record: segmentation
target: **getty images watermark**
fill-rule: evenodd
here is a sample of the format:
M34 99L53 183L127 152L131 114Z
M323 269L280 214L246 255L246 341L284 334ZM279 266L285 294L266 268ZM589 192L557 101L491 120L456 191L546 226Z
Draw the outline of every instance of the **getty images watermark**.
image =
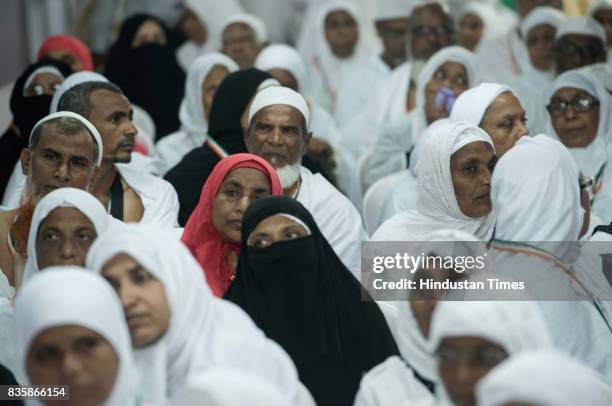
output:
M390 301L421 300L425 298L440 300L612 300L612 265L608 266L600 253L585 249L584 245L573 243L512 244L486 244L479 242L363 242L362 247L361 282L367 294L361 295L364 300ZM612 246L608 244L597 248L612 251ZM549 252L558 253L562 260Z

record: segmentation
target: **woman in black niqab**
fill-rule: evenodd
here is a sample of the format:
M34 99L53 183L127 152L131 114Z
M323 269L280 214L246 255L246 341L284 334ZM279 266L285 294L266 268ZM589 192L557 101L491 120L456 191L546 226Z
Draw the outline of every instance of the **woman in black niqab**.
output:
M11 124L0 138L0 199L3 195L6 187L23 148L27 148L30 134L35 124L49 113L52 95L42 94L30 96L24 95L26 81L36 70L47 66L55 68L66 78L73 73L71 68L62 62L45 58L28 66L16 81L10 97L10 108L13 118Z
M145 14L136 14L123 21L118 38L110 50L108 58L106 62L105 75L109 80L119 86L130 101L148 112L155 124L158 139L177 130L180 126L178 115L179 107L184 94L185 73L179 65L176 58L176 45L173 39L175 35L169 31L162 21L153 16ZM148 42L133 47L132 43L141 26L149 20L155 21L162 29L166 38L165 45L157 42Z
M311 214L296 200L282 196L256 200L246 211L242 225L241 251L235 280L224 297L243 308L268 337L278 342L290 355L297 367L301 380L310 391L319 406L351 406L363 374L392 355L398 355L398 350L383 315L374 301L362 301L362 287L336 255L321 233ZM264 248L251 246L247 243L253 230L265 219L279 214L293 216L308 227L310 235L292 240L280 241Z

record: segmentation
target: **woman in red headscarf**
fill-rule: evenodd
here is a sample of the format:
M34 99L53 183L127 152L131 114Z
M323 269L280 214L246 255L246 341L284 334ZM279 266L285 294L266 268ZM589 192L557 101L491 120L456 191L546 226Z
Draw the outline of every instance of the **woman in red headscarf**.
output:
M83 70L90 71L94 69L93 61L90 49L81 41L75 37L67 35L55 35L47 38L38 51L37 60L47 57L51 59L58 60L70 65L74 72Z
M187 222L181 239L202 267L209 285L214 295L221 298L233 280L240 250L241 230L243 217L246 210L253 201L259 198L272 195L282 195L282 188L275 170L263 159L251 154L241 153L223 158L214 168L203 187L199 202Z

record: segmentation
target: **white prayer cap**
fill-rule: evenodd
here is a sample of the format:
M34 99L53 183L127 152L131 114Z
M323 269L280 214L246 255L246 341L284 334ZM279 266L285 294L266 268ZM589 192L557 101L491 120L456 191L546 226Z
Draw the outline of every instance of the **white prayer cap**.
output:
M511 356L516 353L527 350L550 347L552 342L544 320L536 303L527 301L466 301L462 302L452 301L442 301L436 306L432 318L429 337L431 350L435 352L444 338L468 336L484 338L501 346Z
M223 33L227 27L231 25L236 23L240 23L244 24L248 26L254 31L256 40L260 44L261 44L267 41L267 31L263 22L261 19L251 14L242 13L240 14L236 14L231 16L222 24L220 32Z
M107 78L100 74L95 72L87 71L81 71L72 74L65 79L54 94L51 101L50 108L50 113L54 113L58 111L59 102L64 93L65 93L73 87L86 82L110 82Z
M257 93L253 101L249 110L249 124L257 112L269 106L276 105L287 105L296 108L301 113L308 127L310 111L306 101L302 95L286 87L275 86L271 86Z
M376 14L375 21L381 21L400 18L406 18L410 17L414 4L414 0L378 0L377 12Z
M482 83L477 86L463 92L457 99L452 108L449 118L453 121L462 121L467 122L476 126L480 125L489 106L500 94L507 92L515 94L511 87L495 83Z
M50 73L55 75L63 80L64 76L56 67L52 66L43 66L35 70L29 75L24 85L23 90L25 90L31 83L36 76L43 73Z
M556 29L568 18L563 12L558 9L553 7L544 6L542 7L537 7L530 12L523 20L520 27L522 37L527 38L529 31L540 25L548 25L552 26Z
M50 114L39 120L33 128L30 137L31 137L38 127L47 122L59 118L64 117L68 117L76 119L82 123L89 131L94 140L97 145L98 149L98 153L96 162L96 166L100 167L102 162L103 148L101 137L99 132L93 124L86 119L80 115L76 113L67 111L61 111Z
M272 44L263 49L258 55L255 62L255 68L263 71L267 71L273 69L280 69L285 70L292 74L298 83L298 89L304 86L306 81L306 67L304 61L295 48L284 44Z
M490 406L514 403L563 406L570 406L582 404L595 405L612 405L612 390L597 372L562 353L551 349L541 350L525 351L504 361L496 367L479 382L476 388L477 404L483 406Z
M591 4L589 8L588 15L592 17L594 16L594 14L602 10L612 10L612 0L596 0L591 2Z
M577 17L569 18L559 26L555 37L557 40L566 35L570 35L572 34L596 37L602 41L605 46L606 42L606 32L599 22L590 17L579 16Z

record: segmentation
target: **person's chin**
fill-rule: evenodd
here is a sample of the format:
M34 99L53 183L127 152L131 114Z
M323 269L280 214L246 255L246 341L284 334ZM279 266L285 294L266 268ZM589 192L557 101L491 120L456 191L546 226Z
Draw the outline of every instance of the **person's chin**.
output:
M130 152L128 153L123 153L117 154L114 158L114 162L117 163L130 163L132 160L132 153Z

